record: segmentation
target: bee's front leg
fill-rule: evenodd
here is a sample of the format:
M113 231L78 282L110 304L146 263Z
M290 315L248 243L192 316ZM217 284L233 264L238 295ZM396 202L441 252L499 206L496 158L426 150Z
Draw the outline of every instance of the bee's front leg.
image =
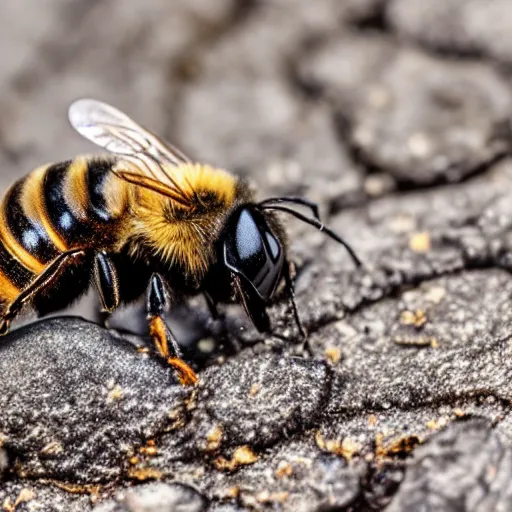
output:
M147 317L151 336L159 355L166 359L169 365L173 366L177 374L178 378L183 385L193 385L199 380L193 369L181 358L181 353L177 341L172 333L165 323L163 317L168 305L167 295L164 282L160 274L154 273L151 277L148 287L147 294ZM172 351L172 356L169 349L170 344Z

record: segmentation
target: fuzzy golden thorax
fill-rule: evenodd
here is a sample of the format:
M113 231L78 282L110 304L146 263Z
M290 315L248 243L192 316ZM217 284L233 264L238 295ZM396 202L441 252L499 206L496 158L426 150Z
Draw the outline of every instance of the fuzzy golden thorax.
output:
M169 266L180 265L188 275L201 279L215 259L215 242L218 238L229 213L235 205L238 180L225 171L199 164L184 164L172 170L173 179L186 191L194 190L199 200L194 202L194 208L186 207L161 194L139 187L133 188L132 212L129 229L132 251L140 256L141 249L148 251Z

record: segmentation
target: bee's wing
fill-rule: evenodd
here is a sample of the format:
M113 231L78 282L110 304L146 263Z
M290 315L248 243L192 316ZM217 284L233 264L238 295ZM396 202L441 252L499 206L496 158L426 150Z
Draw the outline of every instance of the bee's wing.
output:
M105 103L91 99L80 99L71 104L68 114L70 122L76 131L89 140L135 165L137 172L116 172L120 177L131 182L160 192L169 195L183 204L188 205L192 203L195 197L194 190L185 190L173 179L172 168L191 161L179 151L137 123L117 109ZM153 183L152 188L148 185Z

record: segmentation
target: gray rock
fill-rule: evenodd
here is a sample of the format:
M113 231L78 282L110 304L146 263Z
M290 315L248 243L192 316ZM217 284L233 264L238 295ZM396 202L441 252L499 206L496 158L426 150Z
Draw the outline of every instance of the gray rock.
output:
M368 469L365 463L358 460L350 463L334 454L321 452L314 441L312 431L295 437L285 444L281 443L261 454L256 462L250 465L241 466L236 472L214 472L206 470L198 485L205 487L212 496L211 511L223 510L218 504L232 503L228 511L237 510L236 505L244 510L249 510L281 507L286 510L301 512L335 510L342 507L356 507L361 501L361 483L364 479ZM237 495L234 502L233 493Z
M263 447L274 443L283 435L290 435L295 431L310 427L321 410L330 391L330 374L326 365L321 362L306 361L299 358L267 357L253 357L235 361L229 361L219 368L204 373L203 384L200 389L195 413L201 420L218 426L225 434L226 445L235 445L248 444Z
M435 49L447 52L475 55L485 55L509 65L512 61L512 49L511 23L512 7L506 0L458 0L423 2L419 0L392 0L387 8L386 17L391 24L401 36L412 39Z
M140 354L125 341L113 337L104 329L78 319L53 319L16 330L0 344L0 386L3 391L0 397L0 431L6 437L4 448L15 456L17 472L23 476L52 478L89 483L114 479L122 473L123 464L135 451L169 422L169 413L187 397L189 392L177 383L172 371L153 358Z
M162 135L174 128L170 113L180 79L179 64L189 49L202 41L206 35L215 36L231 18L236 2L224 0L212 4L204 0L169 3L161 0L153 0L148 4L141 4L139 0L131 0L122 6L102 2L67 5L55 0L45 9L31 10L31 5L25 1L7 0L0 24L3 44L11 48L0 60L0 77L2 88L0 129L2 133L2 169L1 185L6 188L14 176L20 176L47 161L57 161L92 151L69 127L66 117L67 106L72 100L82 96L96 97L112 102Z
M485 421L474 421L454 424L445 431L435 436L424 446L417 449L407 468L404 480L395 498L386 510L392 512L415 510L436 510L451 511L468 510L481 512L492 510L509 510L512 505L512 494L509 484L512 472L512 452L492 430Z
M230 458L236 448L247 445L251 450L259 450L277 443L282 436L290 436L314 425L322 411L330 390L330 372L323 362L307 361L292 357L258 356L248 353L243 357L230 361L219 367L214 366L203 372L197 393L187 405L189 412L188 423L161 438L162 452L151 460L152 466L165 474L170 474L169 469L175 461L189 462L192 458L200 458L206 454L217 457L220 453Z
M402 183L424 185L442 180L459 181L509 149L510 133L509 120L512 110L512 97L507 82L490 66L477 62L460 63L456 66L449 60L435 59L417 50L398 48L392 49L387 39L363 39L358 46L357 41L343 36L317 48L299 64L299 72L303 81L311 87L321 88L328 97L335 98L341 118L348 124L346 131L351 145L365 164L387 172ZM354 68L349 65L355 60Z

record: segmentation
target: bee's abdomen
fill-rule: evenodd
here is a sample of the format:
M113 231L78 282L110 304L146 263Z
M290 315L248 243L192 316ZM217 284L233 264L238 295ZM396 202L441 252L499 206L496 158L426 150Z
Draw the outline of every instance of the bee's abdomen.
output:
M61 253L76 248L100 248L117 235L113 226L123 213L125 190L123 183L109 172L115 160L108 158L90 159L81 157L76 159L39 168L13 185L3 199L0 210L0 303L10 302L40 273Z

